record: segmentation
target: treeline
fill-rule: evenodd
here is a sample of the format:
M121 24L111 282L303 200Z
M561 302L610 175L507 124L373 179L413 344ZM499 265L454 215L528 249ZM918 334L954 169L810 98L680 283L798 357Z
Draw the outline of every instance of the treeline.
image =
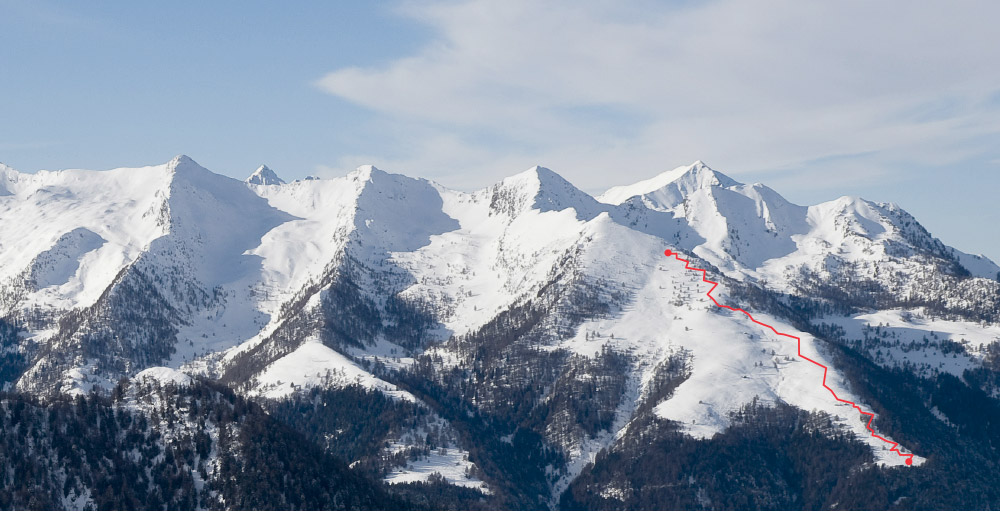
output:
M181 387L151 383L135 384L123 381L109 397L93 395L54 399L46 402L20 394L0 394L0 507L18 509L340 509L406 508L408 504L390 495L381 484L350 470L341 460L319 448L297 432L267 415L261 407L241 398L222 386L204 383Z
M19 330L15 324L0 317L0 392L11 385L24 372L27 362L20 346L18 332Z
M587 467L562 496L560 506L564 509L664 509L687 510L712 509L784 510L836 508L839 494L850 491L859 469L873 462L868 447L834 427L830 418L821 414L805 412L783 403L767 404L755 401L733 415L731 427L710 439L695 439L681 432L675 423L647 414L642 424L631 425L628 434L611 448L600 453L594 463Z
M280 307L280 325L261 343L237 355L226 366L220 380L228 385L252 387L255 377L274 361L292 352L311 336L316 336L326 345L337 350L368 347L380 336L391 339L406 350L417 351L427 342L427 332L437 324L429 305L400 296L398 292L404 287L405 277L383 262L367 264L345 252L327 266L321 278L311 281L291 299ZM318 293L320 303L313 308L308 304Z
M415 453L386 454L390 440L399 440L403 434L426 427L431 415L427 409L412 402L392 399L381 392L357 385L338 388L316 388L278 400L269 400L265 404L272 416L279 419L328 452L352 464L354 470L363 472L373 478L382 478L391 469L405 464L408 456L420 455ZM443 443L429 435L422 439L415 439L415 450L423 446L427 453Z

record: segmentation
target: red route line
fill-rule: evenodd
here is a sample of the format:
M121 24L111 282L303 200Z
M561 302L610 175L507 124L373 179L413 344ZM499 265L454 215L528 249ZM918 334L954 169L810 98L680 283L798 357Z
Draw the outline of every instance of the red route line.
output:
M751 314L744 310L719 303L712 295L712 291L718 286L717 282L707 280L707 270L690 266L690 261L679 257L678 254L668 249L664 252L667 257L673 256L677 260L685 263L685 269L703 272L703 282L714 285L705 293L718 307L744 313L752 322L769 329L777 335L786 337L796 340L798 356L824 369L822 386L830 392L837 401L851 405L855 409L861 414L869 417L866 427L873 437L891 445L890 451L895 452L906 459L904 464L912 465L914 454L904 454L898 448L898 443L889 440L877 434L871 426L875 413L865 411L853 402L838 397L834 390L825 383L828 371L828 367L802 354L801 349L801 338L796 336L777 331L774 327L754 319Z

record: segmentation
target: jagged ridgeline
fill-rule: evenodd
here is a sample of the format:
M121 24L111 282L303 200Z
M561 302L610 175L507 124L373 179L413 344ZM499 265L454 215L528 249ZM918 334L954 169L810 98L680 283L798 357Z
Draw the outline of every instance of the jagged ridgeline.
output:
M132 169L23 173L0 167L0 507L62 509L400 509L780 509L1000 508L1000 402L1000 267L986 257L966 254L934 237L898 205L846 197L811 206L794 205L763 184L743 184L698 162L592 197L552 171L538 166L471 194L366 166L340 178L287 181L264 165L243 182L215 174L182 155L163 165ZM802 340L802 354L830 368L827 380L839 396L875 413L874 431L915 456L912 467L867 430L866 420L832 398L815 366L802 360L794 343L711 302L701 275L663 257L665 248L678 252L720 284L712 296Z

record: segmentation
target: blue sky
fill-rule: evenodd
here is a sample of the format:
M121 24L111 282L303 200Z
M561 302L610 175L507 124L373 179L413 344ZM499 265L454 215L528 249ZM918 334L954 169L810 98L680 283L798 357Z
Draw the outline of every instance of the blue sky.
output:
M217 172L242 178L263 162L288 179L339 175L363 163L465 189L480 187L539 163L551 168L590 193L638 180L699 159L741 181L767 183L794 202L809 204L846 195L899 203L946 243L1000 260L1000 205L1000 36L992 24L1000 17L998 2L917 5L911 2L690 1L674 2L551 1L361 2L64 2L0 0L0 161L24 171L73 167L98 169L161 163L182 152Z

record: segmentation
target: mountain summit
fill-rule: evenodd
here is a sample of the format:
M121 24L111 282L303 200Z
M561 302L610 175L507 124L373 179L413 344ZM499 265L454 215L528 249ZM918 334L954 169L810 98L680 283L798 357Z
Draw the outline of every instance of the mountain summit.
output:
M592 218L605 209L592 197L579 189L557 173L545 167L535 166L527 170L507 178L487 189L494 212L515 216L520 213L528 210L549 211L561 211L572 208L580 218Z
M650 204L654 204L660 209L667 209L675 207L682 202L687 195L699 189L711 187L720 187L727 188L737 186L742 184L722 173L714 170L699 160L688 166L681 166L649 179L638 182L634 184L613 187L596 198L602 202L613 204L620 204L635 196L644 196L651 199Z
M260 165L245 181L245 183L253 185L280 185L286 183L275 172L265 165Z
M285 183L264 165L244 182L213 173L183 155L166 164L135 169L22 173L0 166L0 391L48 397L106 394L164 440L196 439L197 450L169 452L170 460L229 502L246 450L259 445L218 420L241 415L203 410L211 395L257 402L256 411L295 433L309 450L350 461L359 474L381 479L432 508L886 508L992 508L1000 477L992 471L1000 413L1000 266L945 245L897 205L846 197L811 206L794 205L763 184L742 184L698 161L593 198L550 169L535 167L472 193L364 166L342 177ZM59 476L52 503L75 503L108 493ZM966 471L973 489L930 502L920 490ZM822 386L824 371L803 356L829 368L824 377L838 396L876 414L874 421L841 404ZM669 249L717 282L663 256ZM917 455L908 467L885 446ZM163 448L133 452L159 464ZM751 312L758 321L715 305L714 301ZM14 416L0 399L0 425ZM857 501L853 488L868 486L862 496L884 502ZM443 501L428 503L424 480ZM175 501L184 509L217 502ZM279 432L277 426L261 423L252 431ZM163 421L172 407L180 420Z

